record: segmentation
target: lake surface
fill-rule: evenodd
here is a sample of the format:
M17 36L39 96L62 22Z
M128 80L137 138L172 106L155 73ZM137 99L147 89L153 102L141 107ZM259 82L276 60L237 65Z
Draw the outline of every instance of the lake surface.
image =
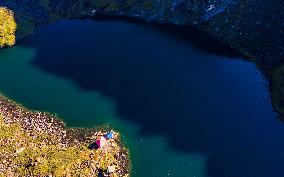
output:
M16 47L0 50L0 91L9 97L32 109L48 111L58 114L70 127L90 127L107 123L120 131L131 152L133 167L133 177L280 177L284 176L284 127L278 120L272 109L267 88L263 77L253 64L241 60L218 56L195 48L192 43L180 40L155 28L139 24L133 24L117 21L95 21L86 20L74 21L62 21L41 30L37 33L21 41Z

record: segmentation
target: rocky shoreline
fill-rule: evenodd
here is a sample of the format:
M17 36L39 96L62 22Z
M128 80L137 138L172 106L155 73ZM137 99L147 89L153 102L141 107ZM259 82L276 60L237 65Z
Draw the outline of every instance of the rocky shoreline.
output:
M1 95L0 98L0 113L1 117L0 126L0 157L3 161L0 165L0 174L7 176L72 176L76 175L83 176L92 176L129 177L131 166L129 152L122 142L119 134L108 127L101 127L92 129L74 128L67 128L61 120L49 113L36 111L31 111ZM114 135L113 139L108 140L106 144L103 148L95 149L89 149L88 145L106 134L108 131L112 131ZM116 169L112 173L107 172L109 165Z

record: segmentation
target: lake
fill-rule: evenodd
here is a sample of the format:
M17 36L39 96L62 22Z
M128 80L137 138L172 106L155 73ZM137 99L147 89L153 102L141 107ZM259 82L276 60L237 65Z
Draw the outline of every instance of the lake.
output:
M71 127L91 127L103 124L108 124L120 131L131 153L133 168L133 177L279 177L284 176L284 127L272 109L266 81L254 65L237 57L224 56L203 50L195 46L193 42L183 40L161 29L144 24L113 21L72 20L59 22L49 26L22 40L13 48L0 50L0 92L29 108L55 113L59 116Z

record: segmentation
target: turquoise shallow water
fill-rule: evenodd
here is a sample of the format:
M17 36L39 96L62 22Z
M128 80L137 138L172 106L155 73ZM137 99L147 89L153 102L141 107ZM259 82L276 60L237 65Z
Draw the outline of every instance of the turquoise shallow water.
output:
M218 56L195 49L191 43L179 40L156 29L148 26L114 21L100 21L96 22L87 20L75 21L62 21L44 29L20 42L15 48L0 50L0 91L9 97L32 109L48 111L58 114L71 127L90 127L106 123L121 131L123 137L131 152L134 177L164 177L168 176L181 177L278 177L284 176L282 168L284 164L284 128L273 112L263 77L253 64L237 59L232 59Z

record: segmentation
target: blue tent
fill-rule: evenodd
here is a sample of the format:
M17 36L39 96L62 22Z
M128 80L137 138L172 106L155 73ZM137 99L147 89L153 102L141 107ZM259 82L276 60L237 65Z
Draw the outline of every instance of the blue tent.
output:
M108 132L105 136L106 139L110 139L113 138L113 133L112 132Z

